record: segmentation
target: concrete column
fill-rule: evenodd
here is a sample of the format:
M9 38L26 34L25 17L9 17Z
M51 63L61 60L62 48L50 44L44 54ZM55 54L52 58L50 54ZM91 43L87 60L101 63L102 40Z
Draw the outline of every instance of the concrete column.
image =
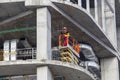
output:
M95 19L97 23L98 21L98 1L96 0L94 0L95 10Z
M89 13L90 13L90 0L86 0L86 8Z
M47 66L45 66L37 68L37 80L53 80L53 78L52 74L50 70Z
M115 10L115 1L113 0L109 0L109 3L107 0L105 3L105 27L106 31L105 29L106 35L107 35L114 46L116 49L117 47L117 43L116 30L116 25L115 12L114 14Z
M104 31L106 31L105 24L105 11L104 13L105 9L104 7L105 7L104 3L105 4L104 2L106 1L102 0L101 4L102 2L102 7L101 5L102 9L102 27Z
M78 4L81 8L82 4L81 0L78 0Z
M51 16L49 11L47 7L43 7L45 8L41 8L37 9L37 58L38 60L45 59L51 59Z
M119 80L119 72L118 59L115 57L111 57L113 58L109 58L101 59L101 73L102 79L100 80Z

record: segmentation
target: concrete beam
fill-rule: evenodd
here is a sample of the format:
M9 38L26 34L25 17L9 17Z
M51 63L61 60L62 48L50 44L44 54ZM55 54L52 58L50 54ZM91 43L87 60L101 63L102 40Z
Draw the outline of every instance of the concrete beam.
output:
M45 6L46 5L47 7L50 2L50 0L25 0L25 6L32 7L37 6L35 7L40 6Z
M5 20L1 22L0 21L0 25L3 25L9 23L13 21L15 21L20 18L24 17L33 13L33 11L26 11L28 12L24 12L19 14L15 16Z
M47 7L42 7L44 8L38 8L37 11L37 59L41 60L42 59L51 59L51 15Z
M100 80L119 80L119 68L118 63L119 65L118 60L116 57L111 57L113 58L109 58L101 59L101 71L102 79Z
M0 3L6 3L17 2L22 2L26 0L0 0Z

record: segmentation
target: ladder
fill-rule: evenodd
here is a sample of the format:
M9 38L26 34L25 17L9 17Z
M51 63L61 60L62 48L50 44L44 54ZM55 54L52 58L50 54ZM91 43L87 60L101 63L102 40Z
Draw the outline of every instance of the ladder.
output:
M68 47L63 47L60 49L61 61L66 62L75 63L73 64L78 64L79 62L78 58L74 55L73 51Z

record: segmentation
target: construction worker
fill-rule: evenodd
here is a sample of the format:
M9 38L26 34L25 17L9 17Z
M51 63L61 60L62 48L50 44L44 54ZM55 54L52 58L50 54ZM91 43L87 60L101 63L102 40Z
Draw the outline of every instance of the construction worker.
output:
M79 54L80 52L80 45L81 44L77 43L74 48L77 53Z
M67 29L68 28L64 27L63 28L61 32L61 35L59 37L59 46L67 46L69 41L70 34Z
M77 41L74 47L74 50L79 54L79 60L78 64L79 64L81 59L80 58L81 58L80 54L81 56L80 52L81 54L80 47L80 43L77 43Z

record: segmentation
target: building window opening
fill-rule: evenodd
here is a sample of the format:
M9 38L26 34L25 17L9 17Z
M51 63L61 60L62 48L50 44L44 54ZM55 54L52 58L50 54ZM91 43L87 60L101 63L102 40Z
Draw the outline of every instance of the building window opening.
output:
M90 0L90 8L95 8L94 4L94 0Z
M93 17L94 19L95 17L95 5L94 0L90 0L90 12Z
M69 1L75 3L73 4L78 4L78 0L71 0Z
M82 4L82 7L86 9L86 0L81 0Z

